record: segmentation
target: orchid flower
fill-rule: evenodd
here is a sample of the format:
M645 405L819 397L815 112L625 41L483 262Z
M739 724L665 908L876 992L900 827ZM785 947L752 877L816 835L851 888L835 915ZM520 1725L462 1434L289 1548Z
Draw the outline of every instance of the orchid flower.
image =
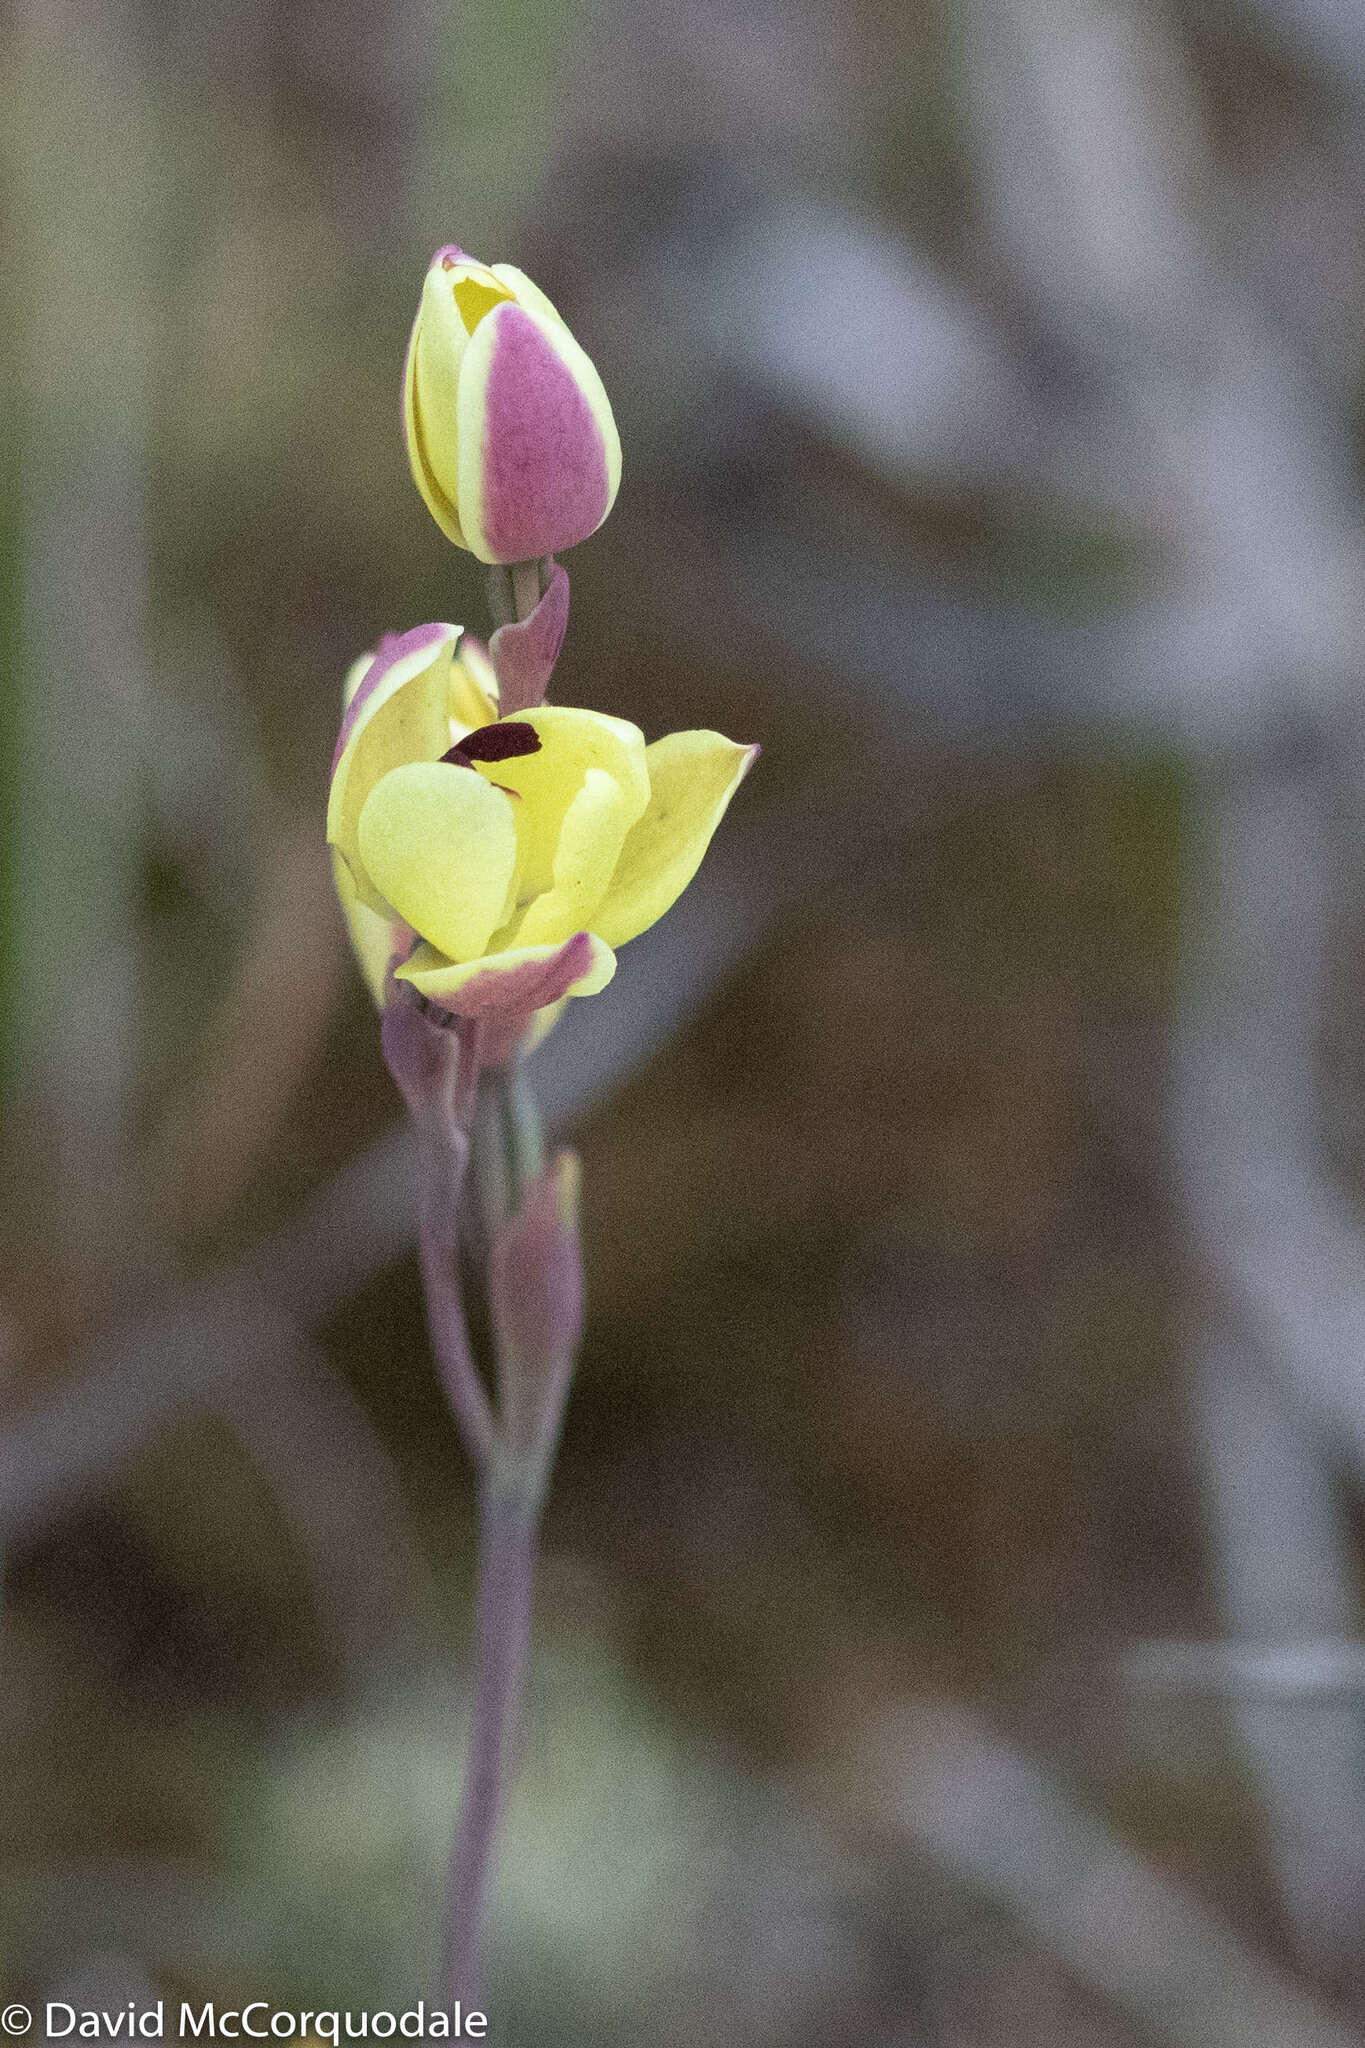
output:
M500 718L496 676L484 650L457 626L432 623L387 641L353 672L332 774L327 831L354 946L377 1000L383 1000L387 972L449 1015L525 1021L567 997L598 993L616 971L615 951L663 916L692 878L735 790L758 752L708 730L678 732L647 745L637 725L602 712L547 704Z

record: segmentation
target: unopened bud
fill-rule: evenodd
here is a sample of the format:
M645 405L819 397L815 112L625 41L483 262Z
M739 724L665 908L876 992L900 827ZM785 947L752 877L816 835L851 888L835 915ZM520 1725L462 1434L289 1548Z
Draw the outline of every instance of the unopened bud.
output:
M489 1302L497 1345L505 1433L510 1450L527 1455L553 1439L584 1323L584 1276L578 1218L581 1165L575 1152L563 1151L526 1187L519 1207L497 1227L490 1250L488 1269Z
M620 477L620 444L611 408L596 369L545 294L512 265L484 266L450 244L432 258L409 346L405 373L404 418L411 472L427 506L448 537L489 565L532 561L559 552L595 531L612 507Z

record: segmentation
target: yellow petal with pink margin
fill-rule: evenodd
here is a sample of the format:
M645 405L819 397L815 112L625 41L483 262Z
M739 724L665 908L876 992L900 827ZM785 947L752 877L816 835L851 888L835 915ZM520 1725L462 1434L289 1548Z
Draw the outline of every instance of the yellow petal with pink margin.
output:
M436 624L420 628L384 644L353 690L343 721L329 794L326 833L328 842L342 854L352 875L358 899L382 915L389 907L366 873L358 839L358 821L365 802L379 780L398 765L415 760L438 760L449 744L449 675L452 648L462 630L455 625Z
M526 1017L528 1024L535 1013L572 995L580 996L598 993L611 979L617 966L614 952L592 933L577 933L563 944L505 949L462 964L443 958L432 946L421 945L396 972L396 978L410 983L427 999L458 1014L493 1016L508 1012Z
M372 650L357 658L350 666L343 681L342 699L343 713L350 707L365 676L370 672L376 657L376 651Z

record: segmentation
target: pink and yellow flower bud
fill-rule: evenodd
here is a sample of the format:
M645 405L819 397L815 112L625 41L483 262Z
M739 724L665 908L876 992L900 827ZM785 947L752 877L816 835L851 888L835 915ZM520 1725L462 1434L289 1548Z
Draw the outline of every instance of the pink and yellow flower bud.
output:
M515 1460L537 1480L549 1462L584 1324L584 1270L579 1228L580 1165L576 1153L562 1151L524 1190L518 1207L503 1219L493 1236L488 1261L488 1301L495 1341L504 1444Z
M616 425L598 373L545 294L512 265L483 266L450 244L432 258L408 348L404 382L404 419L410 468L422 498L448 538L488 564L511 564L555 554L592 534L607 516L619 485L621 458Z
M574 1357L582 1337L584 1313L583 1261L579 1235L580 1163L576 1152L560 1151L546 1170L526 1187L519 1207L504 1219L493 1236L488 1265L489 1304L500 1356L523 1370L540 1376Z

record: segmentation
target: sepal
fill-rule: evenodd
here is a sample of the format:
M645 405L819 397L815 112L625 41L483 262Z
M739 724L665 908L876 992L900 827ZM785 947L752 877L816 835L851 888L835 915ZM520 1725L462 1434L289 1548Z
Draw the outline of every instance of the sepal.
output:
M565 637L569 610L569 578L562 566L556 565L545 593L525 619L499 627L492 636L489 651L497 680L500 715L509 717L542 704Z
M575 1152L561 1151L545 1171L527 1184L518 1208L503 1220L493 1235L488 1262L489 1305L498 1357L503 1440L514 1458L535 1460L547 1454L557 1431L564 1395L584 1327L584 1274L579 1222L580 1163Z

